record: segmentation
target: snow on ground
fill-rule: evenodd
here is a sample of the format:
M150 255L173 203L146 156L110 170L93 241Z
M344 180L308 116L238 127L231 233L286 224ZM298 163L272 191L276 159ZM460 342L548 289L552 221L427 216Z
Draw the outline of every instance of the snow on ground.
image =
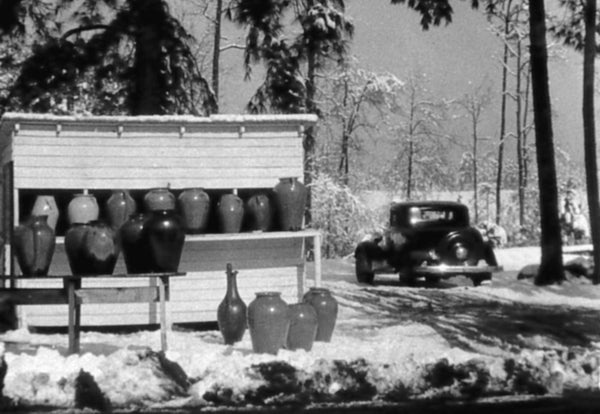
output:
M130 334L82 333L80 355L66 356L67 335L32 334L23 328L0 335L0 352L8 367L4 381L3 395L16 404L70 407L85 405L85 398L75 397L82 384L82 370L90 374L106 401L114 407L149 406L232 405L361 400L399 401L405 399L443 397L467 398L503 394L559 394L568 389L593 390L600 386L600 326L596 323L600 309L600 288L583 278L573 278L558 286L536 287L531 280L517 280L515 270L539 260L539 248L498 249L498 259L506 271L495 275L491 285L474 287L465 278L453 278L434 286L403 287L394 276L378 276L373 287L355 283L352 260L324 261L323 266L323 284L332 290L340 305L336 330L331 343L316 343L310 352L281 350L277 355L253 354L248 331L242 341L232 346L224 345L219 332L174 330L168 333L169 350L161 356L159 331L146 331Z

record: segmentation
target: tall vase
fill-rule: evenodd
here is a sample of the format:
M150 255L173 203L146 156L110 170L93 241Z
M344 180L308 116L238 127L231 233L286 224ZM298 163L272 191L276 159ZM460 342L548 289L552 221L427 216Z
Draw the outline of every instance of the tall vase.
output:
M170 210L175 209L176 205L176 200L174 195L170 192L168 188L155 188L148 191L144 197L143 201L145 210L147 212L162 210Z
M131 215L131 218L122 225L119 231L119 237L126 267L128 273L146 273L151 271L151 264L149 259L151 256L148 240L145 236L144 230L148 217L142 213Z
M303 301L312 305L317 313L318 325L315 341L329 342L331 339L337 318L338 308L337 300L333 297L329 289L321 288L311 287L307 293L303 296Z
M272 218L272 212L270 202L268 196L264 194L257 194L252 196L247 200L245 210L248 221L248 228L252 231L267 231L271 228Z
M54 251L55 247L55 234L51 227L47 224L47 216L32 216L27 222L16 227L14 234L14 244L15 254L23 276L43 276L47 275Z
M241 340L247 327L247 309L246 305L239 295L237 284L237 271L233 271L231 264L228 263L226 268L227 284L226 293L224 298L219 305L217 311L217 320L220 331L224 339L225 344L230 345Z
M210 206L210 199L208 194L201 188L190 188L182 191L177 200L180 214L187 234L196 234L205 232L208 223Z
M106 215L109 224L114 231L118 231L121 226L127 221L129 217L137 211L137 204L130 194L128 190L113 190L112 194L107 200L105 204Z
M286 345L288 331L290 322L288 305L281 298L280 292L257 292L255 298L248 306L247 314L248 318L248 326L254 352L275 354Z
M67 213L68 220L70 224L81 223L87 223L98 220L99 216L99 207L96 198L91 194L81 193L79 194L75 194L73 198L68 204Z
M90 222L90 227L84 234L82 248L82 252L89 274L101 275L105 274L109 275L113 273L119 253L119 248L116 240L114 231L108 225L98 221Z
M40 195L36 197L31 213L32 216L38 216L47 215L47 224L56 232L56 226L59 216L59 210L56 203L55 197L51 195Z
M293 231L300 230L302 226L307 197L307 191L305 186L296 177L291 178L280 178L279 182L274 188L274 198L279 219L279 223L282 231Z
M82 275L91 274L92 270L89 263L85 257L83 244L84 242L84 238L87 232L91 227L89 223L73 223L65 234L64 241L65 249L71 273L75 275Z
M243 201L236 194L223 194L220 199L217 206L217 216L221 233L239 233L241 229L244 213Z
M318 323L318 319L316 311L312 305L308 303L297 303L289 306L290 310L290 326L287 339L287 348L291 350L302 349L309 351L311 350L317 333Z
M167 210L157 210L152 212L145 226L145 231L151 255L151 271L156 272L177 272L185 239L185 233L184 228L174 210L171 209Z

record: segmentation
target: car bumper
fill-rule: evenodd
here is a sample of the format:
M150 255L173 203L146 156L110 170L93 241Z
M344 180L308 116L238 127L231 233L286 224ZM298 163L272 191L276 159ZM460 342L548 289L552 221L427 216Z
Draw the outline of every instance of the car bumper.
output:
M448 277L456 275L470 275L499 272L503 270L503 266L469 266L447 265L435 265L419 266L411 269L413 274L426 276L429 275L433 275L441 277Z

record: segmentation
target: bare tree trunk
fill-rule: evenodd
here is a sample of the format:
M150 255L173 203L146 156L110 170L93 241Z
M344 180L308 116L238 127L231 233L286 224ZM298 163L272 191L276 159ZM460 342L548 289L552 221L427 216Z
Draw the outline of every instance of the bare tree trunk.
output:
M598 188L595 129L594 96L594 89L596 42L595 36L596 28L596 13L597 7L596 0L586 0L584 12L585 31L584 54L583 95L583 103L582 107L583 119L586 177L588 204L590 216L591 233L593 245L594 270L593 277L594 284L600 283L600 220L600 204Z
M474 203L474 219L477 224L479 220L479 214L478 210L479 206L478 199L478 175L477 154L478 148L477 124L477 120L474 115L472 119L473 137L473 181Z
M510 19L510 9L512 4L512 0L508 0L505 13L504 38L504 46L502 64L503 64L502 75L501 115L500 132L498 149L496 187L496 223L500 225L501 205L501 193L503 177L503 167L504 145L506 131L506 106L507 96L508 59L509 51L507 41L508 43L508 38Z
M314 126L306 128L304 140L304 184L306 185L308 192L305 215L305 224L308 225L311 223L311 209L312 203L311 196L312 192L311 188L312 178L314 172L315 160L314 161L315 152L316 134ZM306 89L306 106L309 113L316 113L316 105L314 101L316 88L316 52L313 50L309 50L307 59L308 63Z
M218 107L219 99L219 88L220 52L221 32L222 10L222 0L216 0L215 24L214 33L212 67L212 87L214 94L216 103L214 113L218 113L219 111Z
M530 44L531 66L537 161L538 166L541 226L541 261L538 273L534 282L539 285L544 284L558 283L564 280L561 233L558 210L558 190L557 185L550 98L548 80L545 10L544 0L529 0Z
M411 192L413 171L414 144L411 136L410 138L409 144L408 159L407 184L406 193L406 199L410 201L412 196Z
M523 69L521 65L522 55L522 43L520 38L517 43L517 55L516 92L516 111L515 115L516 125L517 157L518 171L518 191L519 213L519 227L524 225L525 192L524 181L524 163L522 127L521 125L522 103L523 99L522 95L521 84L522 73Z

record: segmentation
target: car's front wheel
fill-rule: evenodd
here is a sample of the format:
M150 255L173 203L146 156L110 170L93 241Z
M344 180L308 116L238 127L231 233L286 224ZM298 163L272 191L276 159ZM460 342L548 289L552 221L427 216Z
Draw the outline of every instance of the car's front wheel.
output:
M357 280L359 283L363 283L372 284L374 279L374 274L373 270L372 261L369 257L365 251L357 251L355 255L355 271Z

